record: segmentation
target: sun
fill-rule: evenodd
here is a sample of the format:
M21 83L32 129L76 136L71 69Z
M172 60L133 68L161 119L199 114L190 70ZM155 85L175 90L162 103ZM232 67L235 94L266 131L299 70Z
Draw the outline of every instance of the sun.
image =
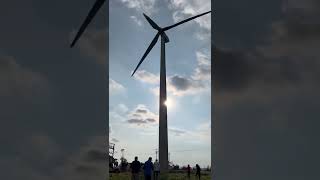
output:
M167 98L167 100L163 103L168 107L166 108L171 109L175 107L175 103L173 99L169 98Z

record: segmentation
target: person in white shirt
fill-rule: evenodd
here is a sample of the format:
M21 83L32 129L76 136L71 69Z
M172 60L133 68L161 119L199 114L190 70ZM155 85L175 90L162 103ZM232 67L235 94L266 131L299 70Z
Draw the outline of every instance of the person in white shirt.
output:
M154 163L154 180L157 180L159 175L160 169L160 165L157 159L156 160Z

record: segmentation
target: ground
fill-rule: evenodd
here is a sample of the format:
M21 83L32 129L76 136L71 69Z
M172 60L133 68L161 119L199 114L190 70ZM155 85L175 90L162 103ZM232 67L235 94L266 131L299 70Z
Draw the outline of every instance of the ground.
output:
M112 173L111 174L110 180L131 180L131 174L129 173L120 173L116 174ZM185 173L170 173L169 176L169 180L187 180L187 174ZM211 178L211 177L208 173L204 173L201 177L201 180L210 180ZM195 174L191 174L191 176L190 180L196 180L195 178ZM141 174L140 177L141 180L144 180L143 174Z

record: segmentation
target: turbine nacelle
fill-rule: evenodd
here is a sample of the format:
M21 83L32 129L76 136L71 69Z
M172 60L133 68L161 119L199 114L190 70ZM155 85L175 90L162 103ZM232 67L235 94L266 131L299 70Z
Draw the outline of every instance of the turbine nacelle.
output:
M143 13L144 16L151 26L158 31L159 34L164 37L165 43L168 43L169 41L169 39L165 32L165 29L160 27L161 26L159 26L149 17L145 14Z

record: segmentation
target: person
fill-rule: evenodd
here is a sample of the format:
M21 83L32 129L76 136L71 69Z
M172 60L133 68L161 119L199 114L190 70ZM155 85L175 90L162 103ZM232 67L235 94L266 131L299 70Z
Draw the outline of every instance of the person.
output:
M132 177L131 179L134 180L139 180L139 174L141 166L141 164L138 160L138 157L136 156L134 161L131 163L131 167Z
M201 170L199 165L197 163L196 166L196 178L198 175L198 179L200 180L200 176L201 172L200 173Z
M159 175L160 169L160 165L157 159L156 160L154 163L154 180L157 180Z
M189 180L190 178L191 168L189 164L188 163L187 170L187 176Z
M145 180L151 180L152 170L153 172L154 168L152 161L152 159L150 156L149 158L144 164L143 168L144 170Z

